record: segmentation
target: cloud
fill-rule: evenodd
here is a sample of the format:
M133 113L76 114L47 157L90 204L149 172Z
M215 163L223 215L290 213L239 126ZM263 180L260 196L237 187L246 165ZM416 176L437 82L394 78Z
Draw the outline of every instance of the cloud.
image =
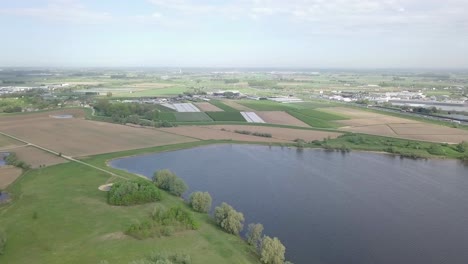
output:
M0 14L5 15L20 16L37 18L45 20L60 21L84 24L93 24L97 23L108 22L112 20L112 16L106 12L98 12L90 10L77 1L73 0L54 0L52 1L48 1L44 6L40 7L10 8L0 8Z
M295 23L296 26L302 24L314 27L316 31L335 33L342 33L349 34L350 29L362 32L366 31L375 33L402 32L425 32L442 33L446 31L461 30L467 34L468 17L463 11L468 9L468 1L462 0L334 0L239 0L222 1L222 3L204 0L147 0L157 8L184 14L183 19L190 20L202 16L211 16L220 19L231 17L250 19L254 21L265 19Z

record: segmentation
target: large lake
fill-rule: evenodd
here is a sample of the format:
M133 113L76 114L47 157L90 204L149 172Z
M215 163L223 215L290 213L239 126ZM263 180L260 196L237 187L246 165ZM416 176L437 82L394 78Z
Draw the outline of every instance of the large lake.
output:
M330 264L365 264L370 263L387 264L426 264L437 263L468 264L468 167L457 161L449 160L414 160L373 153L353 152L346 154L316 150L303 150L275 147L247 145L212 145L183 150L118 159L111 162L111 166L151 177L154 171L168 168L185 180L190 187L189 193L193 191L208 191L214 198L213 206L225 201L245 215L246 223L259 222L263 224L267 235L279 237L287 249L287 259L297 264L315 263Z

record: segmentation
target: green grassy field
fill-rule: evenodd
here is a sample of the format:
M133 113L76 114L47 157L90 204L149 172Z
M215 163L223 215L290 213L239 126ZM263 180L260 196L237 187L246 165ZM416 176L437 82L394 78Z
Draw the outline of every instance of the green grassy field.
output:
M246 122L242 115L241 116L240 112L205 112L215 121L235 121Z
M121 233L132 223L146 218L156 204L168 207L175 205L187 206L180 199L165 193L162 202L126 207L109 206L106 201L106 193L100 191L96 188L107 181L109 177L107 174L77 163L69 163L31 171L21 177L9 190L13 194L14 200L11 204L0 207L0 227L7 233L8 239L5 255L0 255L0 263L99 263L104 260L110 263L126 263L144 258L148 254L154 251L189 253L194 263L259 263L257 257L249 246L238 237L222 232L207 215L194 213L195 217L201 222L201 229L194 231L185 231L169 237L140 240L125 236ZM124 155L131 152L118 153L86 159L104 167L104 160L117 155ZM193 146L193 144L170 146L150 149L153 151L181 147ZM137 177L131 174L118 172L126 177Z
M177 122L191 122L202 121L200 122L209 121L213 121L206 113L202 112L177 112L173 113Z
M176 118L175 113L177 112L162 112L158 113L158 119L161 120L172 122L175 122L176 120Z

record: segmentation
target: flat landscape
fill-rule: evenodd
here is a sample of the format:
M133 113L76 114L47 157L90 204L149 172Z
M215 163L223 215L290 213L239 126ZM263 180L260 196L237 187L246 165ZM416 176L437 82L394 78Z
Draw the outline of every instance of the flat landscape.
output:
M26 141L64 154L70 156L84 156L133 149L195 141L195 139L167 133L150 128L146 129L114 124L110 123L85 120L81 118L59 119L49 117L50 113L39 113L35 114L25 114L14 116L0 117L0 131L12 135ZM68 110L56 111L53 114L70 114ZM75 115L84 115L83 110L74 110Z

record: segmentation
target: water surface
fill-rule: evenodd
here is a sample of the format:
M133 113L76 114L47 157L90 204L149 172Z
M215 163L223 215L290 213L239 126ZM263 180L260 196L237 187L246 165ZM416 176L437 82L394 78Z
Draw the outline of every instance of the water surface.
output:
M245 227L252 222L263 223L267 235L279 237L287 248L287 258L297 264L313 263L334 264L365 264L369 263L390 264L444 263L457 264L468 263L468 167L454 160L413 160L372 153L354 152L347 154L317 150L300 150L276 147L245 145L214 145L190 149L118 159L111 162L112 166L151 177L154 171L168 168L184 179L190 187L189 193L193 191L208 191L214 197L214 206L224 201L245 214Z

